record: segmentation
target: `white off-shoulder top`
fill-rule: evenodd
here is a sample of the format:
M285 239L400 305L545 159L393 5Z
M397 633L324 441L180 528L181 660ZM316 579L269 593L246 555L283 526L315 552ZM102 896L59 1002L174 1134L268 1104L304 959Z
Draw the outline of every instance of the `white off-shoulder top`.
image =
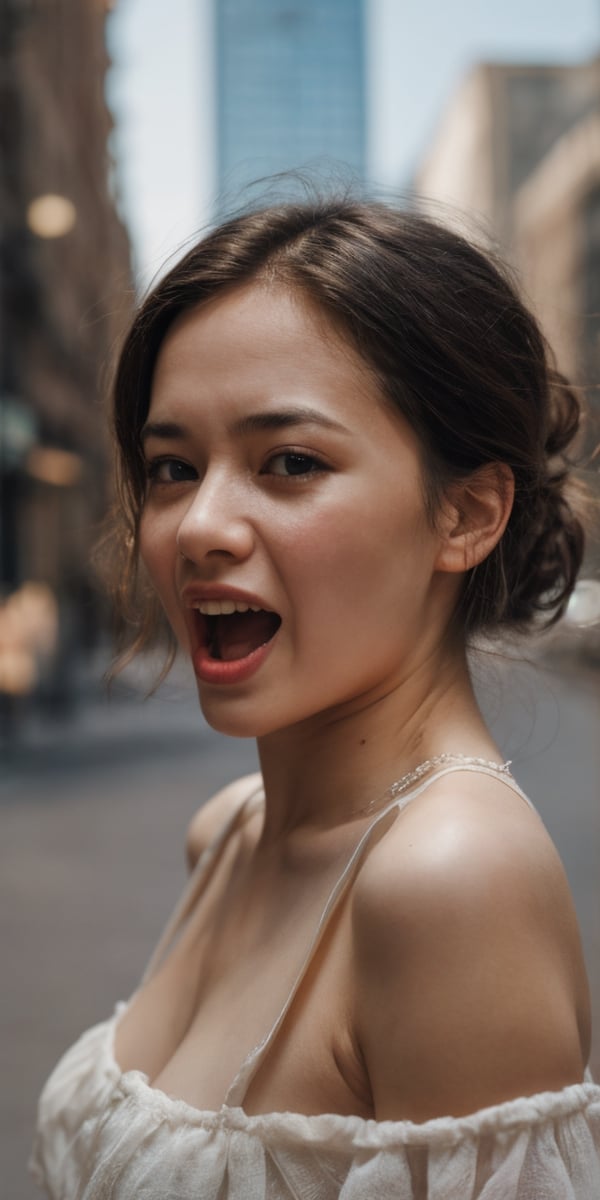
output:
M334 909L353 881L374 829L394 807L400 811L443 773L472 769L495 775L516 791L521 791L507 771L463 763L446 766L379 812L358 844L329 897L306 956L284 1008L268 1034L243 1063L219 1111L202 1111L151 1086L147 1076L136 1070L122 1071L114 1058L114 1030L125 1004L118 1004L111 1018L86 1032L58 1063L40 1097L37 1131L30 1165L34 1178L53 1200L344 1200L600 1200L600 1089L587 1073L584 1081L557 1091L517 1099L459 1118L440 1118L419 1124L328 1114L308 1116L286 1111L250 1116L243 1109L245 1092L282 1024ZM203 854L153 956L143 982L152 974L199 898L209 863L219 854L238 819L239 809L213 844Z

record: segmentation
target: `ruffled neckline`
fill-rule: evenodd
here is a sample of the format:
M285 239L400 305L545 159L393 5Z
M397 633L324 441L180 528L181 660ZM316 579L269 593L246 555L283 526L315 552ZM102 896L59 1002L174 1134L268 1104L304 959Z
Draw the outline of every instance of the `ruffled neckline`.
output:
M139 1069L122 1070L115 1056L115 1033L118 1020L129 1004L121 1000L116 1006L112 1017L88 1032L101 1034L102 1061L97 1064L110 1080L116 1092L167 1120L212 1131L226 1128L258 1137L272 1136L312 1144L331 1144L332 1137L336 1137L339 1150L361 1147L382 1149L395 1146L453 1147L468 1139L476 1141L487 1134L512 1133L573 1115L585 1109L592 1103L600 1104L600 1086L594 1083L588 1069L582 1082L568 1085L559 1092L549 1091L505 1101L461 1117L439 1117L419 1124L408 1120L395 1121L332 1113L309 1115L288 1111L249 1115L241 1106L224 1103L219 1110L203 1110L152 1085L147 1074Z

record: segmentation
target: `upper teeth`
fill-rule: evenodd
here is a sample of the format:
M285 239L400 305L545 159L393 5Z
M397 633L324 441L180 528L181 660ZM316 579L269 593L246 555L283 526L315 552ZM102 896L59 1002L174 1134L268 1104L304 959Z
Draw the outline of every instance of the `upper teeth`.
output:
M227 599L223 600L212 600L201 602L194 607L204 615L229 615L235 612L243 613L249 611L257 612L261 611L260 606L250 605L244 602Z

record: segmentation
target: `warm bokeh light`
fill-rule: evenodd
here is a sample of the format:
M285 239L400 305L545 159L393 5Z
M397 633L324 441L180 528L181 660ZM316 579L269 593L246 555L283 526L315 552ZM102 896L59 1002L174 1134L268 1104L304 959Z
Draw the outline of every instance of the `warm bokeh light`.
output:
M47 483L56 486L73 486L80 480L82 472L82 461L80 456L69 451L50 447L36 446L30 452L27 458L26 466L28 474L41 482Z
M36 197L29 205L27 211L27 223L31 231L37 236L50 239L64 236L72 230L76 222L77 216L76 209L72 201L63 195L49 193Z
M58 633L58 606L52 590L41 581L27 581L0 604L0 693L11 695L24 695L33 690L39 679L41 665L52 655L56 648Z
M14 696L25 695L32 691L38 679L34 657L23 647L6 647L0 649L0 692Z

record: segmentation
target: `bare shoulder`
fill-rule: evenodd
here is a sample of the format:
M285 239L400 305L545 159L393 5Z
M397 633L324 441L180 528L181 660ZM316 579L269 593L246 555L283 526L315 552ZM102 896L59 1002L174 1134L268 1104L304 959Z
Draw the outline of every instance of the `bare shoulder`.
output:
M432 905L437 913L440 900L460 907L494 896L496 912L498 900L520 905L527 899L543 899L543 912L549 899L555 902L568 898L568 888L559 856L537 813L499 781L465 774L442 778L397 817L392 826L370 852L357 884L355 908L368 921L385 917L406 922L423 920L424 906Z
M189 867L193 869L199 857L217 836L245 798L262 785L262 776L257 772L237 779L227 785L209 799L195 814L188 827L186 839L186 855Z
M516 1096L561 1087L581 1079L589 1035L588 997L577 923L566 877L555 848L537 814L502 783L472 775L453 775L440 780L403 812L371 851L358 878L353 900L353 924L357 1028L380 1117L420 1119L447 1114L457 1115Z

